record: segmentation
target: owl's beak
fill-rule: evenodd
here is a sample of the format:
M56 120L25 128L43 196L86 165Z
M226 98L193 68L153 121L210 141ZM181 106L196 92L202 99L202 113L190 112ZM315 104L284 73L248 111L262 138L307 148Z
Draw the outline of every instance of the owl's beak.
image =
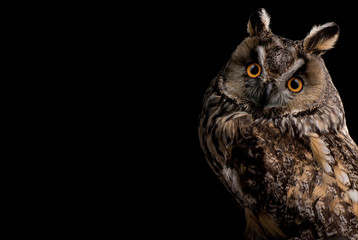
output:
M262 94L260 101L261 99L260 103L262 107L263 105L263 107L267 105L270 99L271 95L271 94L273 87L272 88L273 83L267 83L266 87L264 88L267 89L263 92L263 96Z

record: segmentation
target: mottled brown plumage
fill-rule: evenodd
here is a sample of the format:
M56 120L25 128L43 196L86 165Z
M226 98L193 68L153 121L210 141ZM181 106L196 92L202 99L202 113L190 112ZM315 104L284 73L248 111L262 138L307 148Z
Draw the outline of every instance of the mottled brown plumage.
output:
M314 27L302 41L293 41L274 35L269 28L270 18L264 9L259 9L251 15L248 25L249 35L237 48L224 68L210 84L204 97L203 108L200 118L199 135L201 146L210 165L221 181L234 196L244 210L247 224L245 233L247 239L352 239L358 240L358 148L350 136L346 126L344 110L340 97L332 82L321 55L333 47L338 38L339 28L334 22ZM249 68L254 65L259 67Z

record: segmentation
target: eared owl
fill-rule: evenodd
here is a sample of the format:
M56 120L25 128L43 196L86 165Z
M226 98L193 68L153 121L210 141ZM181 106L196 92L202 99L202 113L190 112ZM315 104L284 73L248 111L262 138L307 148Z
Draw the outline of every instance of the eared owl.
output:
M246 222L245 239L300 239L304 240L319 239L358 239L358 147L351 138L346 125L344 109L339 95L333 84L321 55L335 46L339 33L339 27L333 22L314 27L303 40L293 41L273 34L270 29L270 17L263 8L252 13L247 26L248 36L235 50L227 63L218 75L210 84L205 94L202 112L200 117L199 136L201 145L209 164L220 180L233 195L245 212Z

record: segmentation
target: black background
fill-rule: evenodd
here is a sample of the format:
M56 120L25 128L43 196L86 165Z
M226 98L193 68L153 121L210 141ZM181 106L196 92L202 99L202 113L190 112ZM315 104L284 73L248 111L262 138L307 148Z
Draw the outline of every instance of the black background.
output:
M305 38L313 26L333 21L340 26L340 36L335 48L327 52L323 56L334 83L340 93L346 112L347 124L353 139L358 140L356 96L358 86L356 53L356 26L354 6L336 4L315 6L287 1L285 4L274 6L270 4L244 4L205 3L196 5L179 3L137 6L142 10L131 16L131 21L141 19L129 28L135 35L131 75L134 81L141 89L135 109L140 109L140 120L134 124L145 130L142 138L136 135L132 142L145 147L135 148L134 156L140 155L140 161L133 160L141 173L137 172L135 186L131 189L134 193L136 214L131 214L130 224L147 226L142 232L155 236L164 236L170 239L174 236L196 236L201 238L219 235L221 239L232 237L240 239L244 225L240 210L235 202L210 169L200 148L197 132L198 118L200 113L203 95L208 84L216 75L239 43L248 35L246 31L247 22L252 11L264 6L271 17L271 30L277 35L296 40ZM146 115L142 111L150 111Z
M222 1L218 2L188 3L183 1L145 2L133 1L120 6L92 3L57 6L51 8L47 6L35 7L42 14L26 9L30 17L19 18L20 25L25 28L9 27L20 34L13 49L25 49L24 54L12 56L21 60L30 58L28 69L46 78L45 84L29 80L27 69L22 70L26 84L35 84L36 92L25 90L40 103L20 99L32 114L13 108L17 112L21 112L19 127L25 128L26 139L21 134L12 136L29 144L30 151L21 147L14 152L24 152L26 165L13 160L25 173L20 185L28 190L12 186L13 192L21 192L10 212L17 210L18 214L11 214L14 219L24 221L28 228L21 232L34 231L44 233L74 235L67 230L77 230L78 235L98 233L101 238L105 235L128 236L133 239L140 234L140 239L152 237L163 239L194 238L202 239L215 236L219 239L240 239L244 226L244 220L237 204L222 185L209 167L200 148L197 130L203 95L209 83L218 73L239 43L247 36L246 29L250 13L263 6L271 16L271 29L275 34L292 39L303 39L314 25L333 21L340 25L341 33L336 47L323 55L328 69L344 103L348 127L354 140L358 139L356 96L358 86L356 53L356 6L331 2L313 6L309 3L287 1L279 4L238 1L231 3ZM40 64L33 60L34 55L41 58ZM35 106L40 106L39 110L44 116L34 111ZM37 156L45 158L44 164L37 160ZM35 141L32 136L40 137L42 142ZM36 217L41 218L41 222L34 221ZM36 156L33 162L28 156ZM43 128L43 135L37 132ZM17 179L15 174L10 180ZM50 99L56 99L54 104Z

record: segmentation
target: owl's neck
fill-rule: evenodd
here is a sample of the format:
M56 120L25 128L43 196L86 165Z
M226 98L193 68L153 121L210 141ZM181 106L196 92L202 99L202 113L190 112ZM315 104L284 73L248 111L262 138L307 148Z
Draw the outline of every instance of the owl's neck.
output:
M285 114L279 117L268 118L262 117L256 118L256 121L268 121L273 123L279 128L282 133L289 132L292 136L296 136L301 137L307 135L311 133L318 133L341 132L346 135L346 126L344 113L343 109L338 109L335 105L325 104L318 108L315 108L293 114Z

